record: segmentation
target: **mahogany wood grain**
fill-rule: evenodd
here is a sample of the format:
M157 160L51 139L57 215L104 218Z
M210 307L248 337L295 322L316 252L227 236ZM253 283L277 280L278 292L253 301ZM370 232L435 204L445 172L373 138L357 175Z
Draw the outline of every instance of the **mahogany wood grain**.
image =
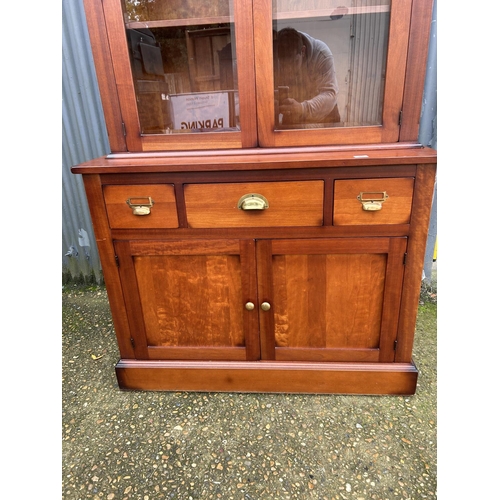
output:
M205 346L193 346L189 347L183 346L179 347L175 346L148 346L148 357L152 360L205 360L228 361L226 360L238 361L253 360L248 356L246 347L225 347L221 346L213 347Z
M420 0L412 2L412 20L410 28L409 48L406 66L406 76L405 91L402 110L402 120L400 130L399 141L413 141L417 140L419 131L422 98L426 76L429 39L431 29L433 0Z
M131 250L129 241L114 241L114 246L119 265L119 272L122 283L127 284L122 287L123 298L126 305L127 315L130 326L130 343L134 350L134 358L139 359L148 359L148 348L146 330L143 318L147 310L143 310L141 302L138 298L139 296L139 287L137 277L135 271L135 263Z
M126 151L127 148L123 131L122 120L120 109L119 99L113 72L110 70L112 67L112 60L109 45L108 34L104 28L105 24L105 19L101 0L85 0L84 5L89 35L100 93L107 129L110 148L112 152Z
M358 225L381 224L409 224L413 192L414 182L413 178L383 178L385 179L339 180L335 181L334 196L334 225ZM366 193L363 198L370 198L369 193L374 193L375 197L380 198L385 192L389 197L382 203L380 211L369 211L363 210L362 204L358 197L362 193Z
M136 358L149 359L220 359L233 360L258 359L260 351L258 341L257 318L250 315L244 307L245 301L255 300L256 292L254 274L254 252L252 240L242 245L238 240L212 240L187 243L183 241L150 242L142 241L116 241L115 245L120 261L120 272L128 290L124 292L132 328L137 334L135 338Z
M390 36L387 51L387 63L385 71L386 78L384 90L383 105L383 113L382 120L383 124L380 142L397 142L399 138L400 116L403 100L405 80L405 72L400 69L405 67L408 47L409 32L411 17L411 0L393 0L391 3L391 13L389 30Z
M336 254L333 243L328 254L312 255L276 255L273 260L274 298L272 303L274 308L274 331L276 339L277 359L280 359L278 351L280 347L303 349L308 347L315 349L350 348L357 349L378 348L379 343L386 260L385 255L361 254Z
M105 281L117 341L122 358L135 358L134 351L130 342L131 334L128 320L126 304L123 299L122 286L115 258L115 252L108 222L100 178L98 175L84 175L83 179L94 231L95 238L102 267L103 276Z
M415 181L415 192L410 223L410 234L408 240L408 253L405 267L398 332L398 341L395 360L399 362L406 362L411 359L422 277L430 216L436 176L436 165L430 166L418 165Z
M266 360L274 360L276 353L275 346L274 323L274 288L273 290L274 282L272 274L272 240L264 240L258 242L256 249L258 263L257 268L258 300L258 306L265 302L271 304L271 310L259 313L260 344L261 348L261 359Z
M120 104L119 109L120 109L124 127L126 132L125 140L127 146L126 151L142 151L141 134L137 105L129 56L122 10L121 0L102 0L102 5L105 17L105 27L107 31L112 64L105 70L112 74L115 80Z
M389 251L387 255L387 263L385 280L384 297L383 301L384 305L381 324L380 346L380 354L379 361L384 362L394 362L395 358L396 345L395 342L397 338L399 320L397 312L400 308L403 280L405 260L405 255L407 248L407 238L390 238Z
M280 347L276 347L275 359L279 361L307 361L336 363L341 362L378 362L380 357L380 352L378 348L374 349L366 348L330 348L324 347L320 348Z
M331 174L324 177L325 188L324 193L324 207L323 222L324 226L331 226L333 222L333 208L334 202L333 198L334 190L334 180Z
M185 184L185 197L187 218L189 227L194 228L205 228L281 226L321 226L323 222L323 203L324 185L323 181L305 181L301 182L271 182L249 183ZM238 203L241 197L252 193L264 196L268 200L269 208L262 210L252 210L246 211L238 208Z
M149 240L162 240L166 238L183 239L187 241L203 238L243 238L270 239L279 237L292 238L319 238L371 236L405 236L409 234L410 224L405 225L335 226L311 227L266 227L244 228L182 229L141 229L141 238ZM113 239L132 239L137 238L136 230L124 229L115 229L111 231Z
M131 173L124 167L111 174L84 174L84 179L101 255L121 356L117 371L121 387L160 390L217 390L344 393L409 394L415 391L417 372L410 361L435 171L435 152L414 149L413 163L409 149L402 151L403 164L392 158L379 158L376 165L367 164L363 154L357 166L350 165L345 151L304 151L296 155L270 153L272 169L249 168L247 155L235 154L232 161L243 160L246 170L209 170L138 172L136 166L152 160L130 156ZM414 183L410 220L405 223L304 226L196 228L185 227L111 228L103 192L147 186L168 187L172 208L187 225L185 185L200 185L199 195L211 199L202 189L211 186L288 184L301 186L300 196L308 196L305 186L319 184L310 201L318 204L320 219L332 212L339 192L334 188L338 183L353 184L357 188L365 181L385 182L394 180ZM306 168L296 168L302 158L312 157L326 155ZM372 366L389 366L399 366L387 375ZM264 382L268 375L279 378L277 383ZM158 165L168 166L169 158L160 158ZM261 309L263 301L271 305L269 312ZM245 309L246 302L254 303L254 310ZM274 367L272 372L265 372L269 362ZM332 209L322 207L326 199ZM141 366L132 360L143 359ZM247 369L249 361L257 366Z
M241 132L237 131L226 131L224 132L181 133L166 135L160 135L150 134L141 136L141 146L144 151L162 151L166 150L173 151L179 151L214 150L222 148L226 149L231 148L238 148L242 147L242 141ZM220 138L223 134L223 139Z
M257 119L257 102L255 78L255 48L253 38L254 29L252 5L248 2L242 1L232 1L234 13L235 27L236 51L236 59L244 64L238 63L238 81L240 116L241 136L241 147L245 148L257 146L258 142ZM248 60L249 64L245 64Z
M261 359L260 337L259 326L258 301L258 296L256 250L255 239L240 239L240 254L242 270L241 278L242 290L242 304L252 303L256 308L252 310L244 309L243 314L243 326L245 334L245 340L247 360L254 360Z
M333 167L327 164L323 166L303 166L303 168L279 169L281 163L275 164L277 168L269 169L251 168L251 166L245 170L227 170L222 168L218 171L206 171L202 168L198 171L189 171L136 173L125 168L119 173L107 173L101 176L103 185L126 184L159 184L180 183L185 184L231 182L293 181L325 180L352 179L397 177L414 177L416 172L416 165L402 165L398 164L382 166L380 160L378 165L359 165L354 168L341 166ZM284 161L293 160L285 157ZM333 196L333 188L330 195Z
M144 318L149 346L198 347L242 347L245 343L243 328L243 310L240 261L238 255L179 255L175 256L152 256L136 258L136 272L139 282L139 297L144 309Z
M122 389L163 391L167 390L239 392L275 392L317 394L375 394L410 395L415 393L418 371L412 363L342 363L254 362L192 362L158 361L153 364L137 361L122 360L115 366L119 385Z
M257 242L258 249L259 285L260 302L266 301L271 304L271 311L261 313L261 327L264 345L263 350L263 359L289 360L368 361L380 360L389 361L394 360L394 343L397 333L397 314L403 274L403 256L406 246L406 238L374 239L329 240L280 240ZM292 353L297 348L296 358Z
M206 152L183 154L158 154L154 156L135 154L107 158L103 157L72 167L72 173L128 174L141 173L188 172L213 171L217 172L228 171L226 172L296 169L356 167L360 169L364 167L399 166L407 166L426 163L431 164L436 163L436 152L428 148L414 148L410 147L391 149L377 148L367 149L365 145L364 149L352 150L329 148L252 149L241 151L227 151L223 153Z
M156 185L152 184L147 184L143 185L122 185L104 186L103 190L109 221L110 228L132 228L136 229L147 228L177 228L179 224L177 215L175 195L173 185L167 184ZM153 205L150 209L151 213L148 215L134 215L131 207L127 203L127 199L134 203L148 203L148 198L152 199Z
M272 0L243 0L233 2L233 12L219 9L219 2L194 2L187 21L172 13L183 1L166 2L149 27L230 22L234 28L241 131L142 135L122 11L122 0L84 0L86 14L112 154L72 167L72 172L83 176L121 357L115 369L121 389L363 394L414 394L418 373L411 358L436 166L436 152L417 143L418 127L433 0L392 0L382 120L380 126L274 130L273 34ZM380 212L363 212L356 197L360 191L386 190L389 196ZM267 197L271 207L261 213L246 213L235 208L240 196L255 191ZM133 216L125 199L150 195L155 201L150 216ZM305 11L313 10L309 1L293 2ZM129 27L148 27L133 20ZM265 301L271 305L268 311L260 307Z

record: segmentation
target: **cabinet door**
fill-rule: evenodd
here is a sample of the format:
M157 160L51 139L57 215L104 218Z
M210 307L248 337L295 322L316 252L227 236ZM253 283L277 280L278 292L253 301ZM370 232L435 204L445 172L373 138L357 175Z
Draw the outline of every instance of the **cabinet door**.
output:
M86 0L87 18L92 19L101 17L108 31L109 55L105 58L104 43L98 43L102 36L102 26L89 24L97 65L102 64L103 68L98 73L107 119L111 124L119 110L126 130L125 138L127 151L185 150L253 147L257 145L254 58L253 34L252 3L247 1L221 0L202 2L191 0L152 1L148 0ZM108 109L109 99L116 94L120 105Z
M401 295L406 238L345 238L318 240L266 240L257 242L259 301L267 310L260 310L261 350L262 359L288 360L394 362L399 308Z
M245 308L245 303L256 303L255 246L254 241L226 240L204 241L115 241L115 249L118 257L120 274L136 359L158 359L251 360L258 359L260 352L258 333L258 315Z
M406 61L408 54L412 2L405 0L363 0L340 2L333 0L254 0L255 51L257 60L256 71L258 111L259 143L264 146L317 145L395 142L399 140L400 117L403 103Z

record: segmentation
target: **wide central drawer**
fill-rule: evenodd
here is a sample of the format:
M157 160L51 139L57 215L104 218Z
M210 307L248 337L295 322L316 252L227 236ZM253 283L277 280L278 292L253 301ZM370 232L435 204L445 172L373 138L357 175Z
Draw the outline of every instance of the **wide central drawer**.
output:
M189 227L196 228L270 227L289 226L321 226L323 222L323 209L324 183L321 179L316 181L257 182L239 183L195 184L187 184L184 188L186 212Z

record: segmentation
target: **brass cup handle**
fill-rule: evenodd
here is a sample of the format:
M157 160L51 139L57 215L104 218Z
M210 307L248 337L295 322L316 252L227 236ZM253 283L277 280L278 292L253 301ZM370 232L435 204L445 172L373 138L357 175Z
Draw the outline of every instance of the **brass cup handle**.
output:
M241 197L237 204L237 208L245 211L258 210L264 210L270 207L267 199L264 196L257 193L250 193Z
M142 216L151 214L151 208L154 204L154 200L150 197L136 197L134 198L130 198L126 200L126 202L132 210L133 215Z
M381 192L362 192L356 197L361 202L363 211L378 211L382 209L382 205L386 200L389 197L385 191Z

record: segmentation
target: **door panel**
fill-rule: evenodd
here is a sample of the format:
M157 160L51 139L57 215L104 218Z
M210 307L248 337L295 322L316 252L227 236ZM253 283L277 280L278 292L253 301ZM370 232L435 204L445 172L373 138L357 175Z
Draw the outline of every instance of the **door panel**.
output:
M136 357L150 359L196 359L241 360L259 359L258 326L256 316L245 309L244 304L251 300L255 301L255 287L248 278L255 266L254 260L255 251L253 242L226 241L192 242L178 242L118 241L114 243L119 258L121 279L126 281L132 291L125 299L129 304L131 329L135 334L134 341Z
M406 246L406 238L380 238L303 241L298 240L258 241L259 302L267 302L272 306L269 311L260 311L263 359L290 360L339 361L389 361L394 359L394 343L396 339L399 304L402 283L403 257Z
M345 238L310 240L208 240L182 241L115 241L121 280L128 285L123 287L135 356L139 359L333 361L390 362L394 360L406 243L406 238Z

